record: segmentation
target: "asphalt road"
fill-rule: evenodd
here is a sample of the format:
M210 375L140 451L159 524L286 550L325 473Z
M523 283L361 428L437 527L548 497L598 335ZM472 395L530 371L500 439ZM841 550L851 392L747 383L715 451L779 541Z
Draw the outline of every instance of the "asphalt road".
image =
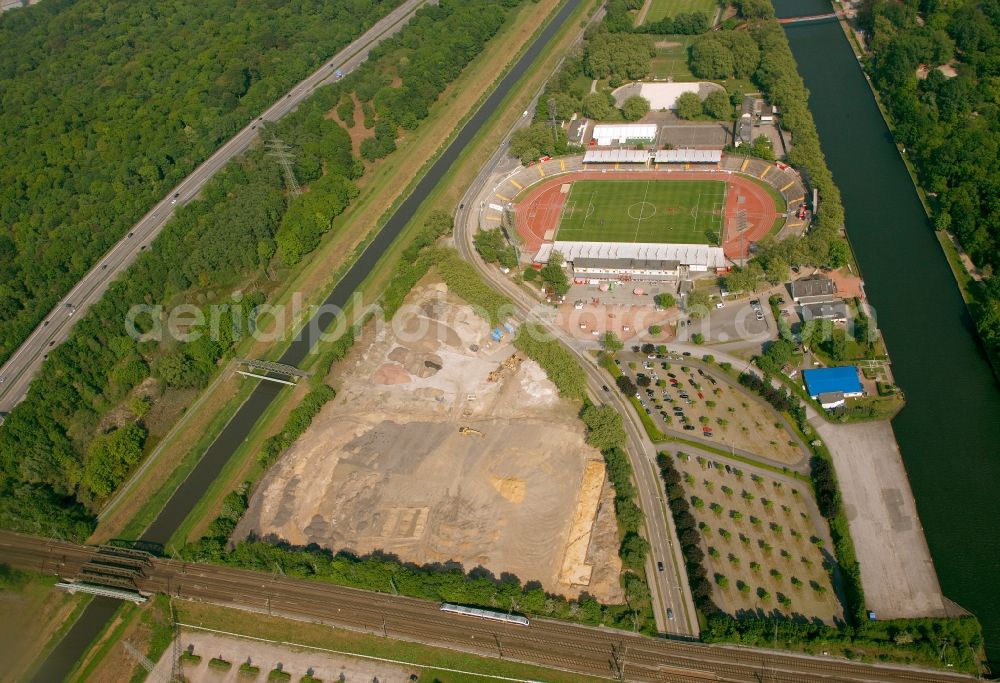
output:
M386 250L410 221L419 207L466 147L473 141L492 114L579 4L580 0L568 0L518 59L478 110L473 114L394 213L321 305L322 312L305 324L303 331L278 361L296 366L314 349L318 340L315 332L323 330L334 320L331 310L345 306L356 289L376 266ZM143 541L165 544L201 498L257 421L281 390L280 386L269 382L261 382L233 417L142 536ZM46 683L52 680L62 680L106 623L110 598L96 598L84 611L45 663L35 680Z
M612 405L622 416L627 435L627 449L639 493L639 505L645 513L646 537L651 547L646 569L658 632L691 637L699 636L699 627L682 557L656 462L657 451L642 427L633 409L611 385L610 379L595 363L595 358L583 346L550 323L547 315L552 309L540 304L496 268L481 262L472 244L472 236L478 225L479 198L495 169L505 169L511 162L506 158L509 136L486 165L464 197L456 216L455 227L455 244L462 256L474 266L485 280L512 299L525 320L533 320L543 325L576 356L586 375L589 392L594 403ZM514 130L530 121L530 116L515 123ZM658 569L658 562L663 562L664 571Z
M0 369L0 416L9 412L26 396L31 381L52 349L67 339L74 324L103 294L113 280L127 268L161 231L177 207L194 198L209 180L231 159L247 150L258 136L258 127L263 123L277 121L293 110L319 86L335 77L337 69L347 74L364 61L373 47L402 28L415 11L429 0L405 0L402 4L316 70L223 145L138 221L120 241L96 263L44 319Z
M725 681L743 683L822 681L844 683L962 681L974 679L946 672L861 663L826 657L811 657L784 652L673 641L614 630L532 618L529 626L502 624L441 612L435 602L347 588L324 583L211 565L154 559L138 585L145 592L162 592L183 599L312 622L318 622L362 632L581 673L633 681ZM16 567L71 578L94 552L94 548L0 531L0 559Z

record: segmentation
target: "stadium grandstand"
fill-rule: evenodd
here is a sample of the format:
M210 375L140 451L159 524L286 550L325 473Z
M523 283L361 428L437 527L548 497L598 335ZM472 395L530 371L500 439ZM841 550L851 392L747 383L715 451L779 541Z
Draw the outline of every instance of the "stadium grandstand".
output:
M535 257L535 261L542 263L547 262L553 251L558 252L582 277L602 279L617 279L619 275L625 274L635 279L662 279L682 276L684 270L690 273L724 272L729 266L722 247L693 244L584 242L578 241L556 241L543 244Z
M583 164L600 163L638 163L645 164L649 162L650 156L650 152L643 150L589 150L584 153Z
M715 149L672 149L668 150L657 150L653 159L654 163L712 164L717 164L721 162L722 156L722 151Z

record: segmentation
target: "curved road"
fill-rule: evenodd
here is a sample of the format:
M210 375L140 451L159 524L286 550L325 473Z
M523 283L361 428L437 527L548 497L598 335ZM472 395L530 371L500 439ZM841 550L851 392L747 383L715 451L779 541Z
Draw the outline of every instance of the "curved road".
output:
M376 266L386 250L410 221L421 204L500 105L503 100L578 6L581 0L568 0L533 41L419 181L411 194L402 201L398 208L321 305L319 313L305 324L301 333L278 361L295 367L311 352L319 340L319 334L335 319L331 310L338 310L347 304L354 291ZM280 385L262 381L235 414L142 536L143 541L165 544L200 499L267 408L281 390ZM117 602L108 598L96 598L88 606L44 664L34 680L40 683L64 679L73 665L103 628L117 607Z
M595 403L612 405L623 416L627 437L626 447L634 473L640 500L639 505L645 513L646 537L651 547L646 569L658 632L698 638L699 627L683 561L656 461L657 450L646 434L632 408L617 391L603 391L609 380L595 362L594 357L563 333L550 319L551 308L543 306L495 268L489 266L480 260L472 244L472 237L478 226L479 199L491 177L492 172L507 163L507 149L512 130L468 190L461 203L455 221L455 244L462 257L471 263L491 286L507 295L516 305L523 319L535 321L542 325L576 356L585 373L591 398ZM526 124L526 117L515 124L514 129ZM663 562L664 570L658 571L658 562Z
M371 634L581 673L632 681L723 681L741 683L799 683L806 681L837 683L901 683L967 681L972 678L948 672L801 655L795 653L665 640L616 630L534 618L528 626L495 623L441 612L437 604L423 600L214 565L153 559L138 584L144 592L164 592L177 598L340 627ZM96 551L92 548L0 531L0 557L19 568L71 578Z
M173 214L175 207L193 199L209 180L234 157L246 151L257 138L259 125L279 120L293 110L319 86L334 78L338 69L346 74L363 62L372 48L401 29L409 19L427 0L405 0L402 4L379 21L366 32L330 59L224 144L139 220L119 242L95 264L46 317L0 369L0 416L10 412L26 395L31 381L41 366L50 350L67 339L74 323L101 297L113 280L127 268L161 231Z

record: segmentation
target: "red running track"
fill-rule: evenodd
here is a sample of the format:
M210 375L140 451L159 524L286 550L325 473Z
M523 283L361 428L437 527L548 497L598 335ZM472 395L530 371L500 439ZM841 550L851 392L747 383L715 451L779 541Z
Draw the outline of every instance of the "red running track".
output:
M725 209L722 246L728 259L740 259L740 237L736 227L737 211L746 211L748 226L743 237L744 252L748 250L750 244L763 238L770 230L779 214L768 191L746 176L722 171L649 171L619 172L580 171L561 174L532 186L522 200L516 203L516 226L526 252L535 253L544 242L552 241L558 227L560 216L568 194L562 191L562 185L580 180L719 180L727 183L727 199Z

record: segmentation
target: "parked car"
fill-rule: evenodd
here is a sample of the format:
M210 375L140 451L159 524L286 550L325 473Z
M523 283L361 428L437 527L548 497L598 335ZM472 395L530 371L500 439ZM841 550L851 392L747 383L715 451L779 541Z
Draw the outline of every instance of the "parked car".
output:
M696 428L693 425L687 424L685 425L684 425L683 429L687 431L692 431Z

